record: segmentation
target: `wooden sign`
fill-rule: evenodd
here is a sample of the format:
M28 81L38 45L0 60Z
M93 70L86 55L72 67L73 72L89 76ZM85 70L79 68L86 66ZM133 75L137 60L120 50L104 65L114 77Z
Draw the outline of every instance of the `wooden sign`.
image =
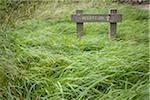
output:
M122 19L122 15L121 14L117 14L117 10L112 10L111 9L110 14L83 14L83 11L81 10L77 10L75 15L72 15L71 18L72 21L76 22L77 26L77 37L78 37L80 38L83 34L83 23L86 22L109 22L110 24L110 30L109 34L110 32L110 37L114 38L116 37L117 23L118 21L119 23Z
M93 14L85 14L81 15L72 15L72 20L75 22L109 22L109 16L107 15Z

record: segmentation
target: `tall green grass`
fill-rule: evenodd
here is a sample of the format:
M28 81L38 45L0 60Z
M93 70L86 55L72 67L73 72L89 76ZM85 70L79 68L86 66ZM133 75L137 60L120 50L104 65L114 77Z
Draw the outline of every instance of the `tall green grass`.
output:
M0 46L0 98L3 100L42 100L46 99L51 100L148 100L149 96L149 67L148 28L148 11L137 9L128 5L114 4L103 2L90 2L86 3L82 2L77 5L76 3L68 4L63 4L58 2L54 2L40 7L33 15L36 16L31 19L22 21L16 24L16 28L1 32L0 41L1 45ZM117 40L113 41L108 38L108 24L102 23L85 24L85 36L81 39L76 39L75 24L70 21L70 15L77 9L83 9L87 13L108 13L111 8L117 8L123 15L123 20L118 26Z

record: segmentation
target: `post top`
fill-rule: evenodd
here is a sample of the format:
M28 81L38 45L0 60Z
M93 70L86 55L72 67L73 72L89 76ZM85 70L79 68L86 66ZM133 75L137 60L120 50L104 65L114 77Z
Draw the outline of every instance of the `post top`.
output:
M84 11L82 10L75 10L78 11Z
M117 9L111 9L110 12L113 13L117 13Z
M76 13L83 13L83 10L76 10Z

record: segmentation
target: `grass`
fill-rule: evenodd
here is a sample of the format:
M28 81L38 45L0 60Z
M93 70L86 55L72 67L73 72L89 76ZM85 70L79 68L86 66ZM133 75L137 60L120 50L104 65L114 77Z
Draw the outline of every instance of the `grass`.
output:
M53 100L148 100L149 96L149 67L148 28L148 11L135 8L129 5L114 4L103 2L101 3L92 1L92 2L78 4L65 4L57 3L45 5L35 12L32 19L22 21L16 24L16 28L1 32L0 41L0 80L0 98L3 100L36 100L46 100L44 99ZM117 8L123 15L123 21L118 26L117 40L113 41L108 38L108 24L104 23L99 23L85 24L85 36L81 40L76 38L75 27L75 23L70 22L70 16L75 10L81 8L87 13L108 13L111 8Z

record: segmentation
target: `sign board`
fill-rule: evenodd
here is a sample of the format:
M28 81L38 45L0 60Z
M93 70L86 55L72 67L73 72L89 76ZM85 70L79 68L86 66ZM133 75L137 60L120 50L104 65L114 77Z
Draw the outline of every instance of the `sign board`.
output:
M75 22L109 22L110 16L106 15L94 14L85 14L81 15L72 15L72 20Z
M111 13L109 14L83 14L83 11L81 10L77 10L75 15L73 15L72 14L71 19L74 23L75 21L77 25L77 36L80 37L83 35L83 23L86 22L109 22L110 24L110 35L113 39L115 37L116 33L117 26L117 22L120 22L122 20L122 16L121 14L117 14L117 10L111 10Z
M120 22L121 20L121 16L119 13L116 17L115 15L115 18L112 18L110 14L83 14L81 15L72 15L72 21L77 22Z

